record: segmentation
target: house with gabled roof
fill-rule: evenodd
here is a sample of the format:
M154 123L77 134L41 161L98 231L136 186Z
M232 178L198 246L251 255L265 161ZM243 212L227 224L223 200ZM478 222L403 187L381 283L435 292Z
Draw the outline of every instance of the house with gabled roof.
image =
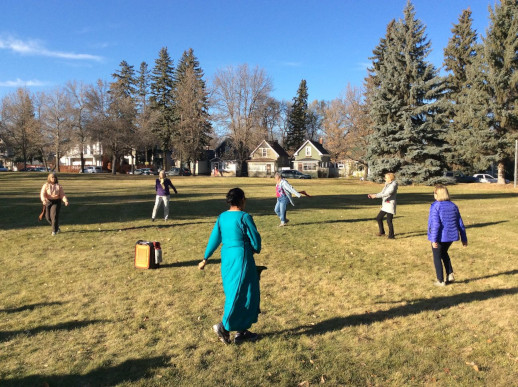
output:
M288 154L277 141L271 141L263 140L254 150L250 155L250 160L247 160L248 166L248 175L251 177L272 177L274 173L284 167L289 167L289 156Z
M210 161L211 176L225 176L229 177L233 176L237 176L237 173L239 165L238 159L237 152L234 147L232 140L229 138L225 138L216 148L214 151L214 157Z
M307 140L294 152L293 169L299 170L299 171L310 175L313 177L329 177L329 170L332 166L331 161L331 156L327 150L323 146L321 138L319 142L311 140Z

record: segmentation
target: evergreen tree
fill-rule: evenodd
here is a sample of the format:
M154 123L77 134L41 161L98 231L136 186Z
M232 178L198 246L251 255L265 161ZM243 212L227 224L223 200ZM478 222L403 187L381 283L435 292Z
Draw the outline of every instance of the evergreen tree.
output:
M447 139L452 148L451 153L448 154L448 162L454 169L458 167L473 172L474 166L474 156L473 151L476 147L472 140L471 131L471 125L472 117L468 101L468 97L471 87L471 82L468 74L472 67L477 53L477 33L472 27L471 10L465 9L459 18L459 22L452 29L452 35L444 52L444 67L449 73L446 78L447 89L444 96L449 102L448 110L449 128Z
M496 4L494 9L490 9L490 23L485 39L483 39L484 47L483 63L479 67L478 76L480 80L477 84L476 94L479 99L485 99L487 103L487 127L490 131L490 136L494 138L491 148L483 150L487 154L492 154L498 164L498 183L505 183L504 176L505 163L512 157L514 140L518 138L518 0L501 0L500 5ZM480 123L484 123L484 119L480 119Z
M174 96L177 120L177 140L176 145L180 150L184 160L194 163L201 155L203 151L210 141L212 128L209 118L209 108L208 95L205 82L203 79L204 74L192 49L184 52L175 72Z
M166 47L163 47L160 51L151 75L151 96L150 100L152 109L156 112L156 117L153 130L159 139L162 150L164 155L163 160L163 168L167 170L167 159L166 154L170 149L175 127L175 123L176 119L174 101L174 71L173 61L169 55Z
M112 173L115 174L121 157L130 150L135 131L136 107L135 102L136 84L135 73L133 67L123 60L120 64L120 69L111 75L115 79L109 86L110 103L108 110L111 124L107 129L102 138L107 150L111 153L112 159Z
M441 154L448 149L445 143L446 107L445 102L441 95L444 90L444 81L438 75L434 66L425 60L430 50L430 44L425 35L425 28L420 21L416 19L413 5L409 2L405 7L403 20L393 21L388 25L386 35L373 52L373 65L370 71L373 88L369 96L371 103L371 117L373 121L373 133L370 137L367 156L372 179L380 180L385 172L398 172L401 182L427 183L431 184L442 174L445 164Z
M308 92L306 80L302 79L297 90L297 96L293 98L293 103L288 120L288 130L286 140L284 145L286 150L293 152L297 150L302 145L306 138L307 133L308 115Z

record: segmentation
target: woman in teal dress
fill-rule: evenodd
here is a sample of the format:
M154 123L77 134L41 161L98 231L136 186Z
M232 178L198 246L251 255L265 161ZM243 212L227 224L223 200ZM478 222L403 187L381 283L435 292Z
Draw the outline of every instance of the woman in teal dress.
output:
M221 243L221 272L224 292L226 297L222 321L214 325L213 330L224 344L230 344L230 331L237 331L233 341L237 344L246 341L255 341L258 335L247 330L257 321L260 310L260 296L259 279L253 255L261 251L261 237L251 216L244 211L246 200L244 192L239 188L234 188L227 193L227 202L230 206L229 210L220 214L213 229L205 251L204 260L200 262L199 269L203 270L208 260Z

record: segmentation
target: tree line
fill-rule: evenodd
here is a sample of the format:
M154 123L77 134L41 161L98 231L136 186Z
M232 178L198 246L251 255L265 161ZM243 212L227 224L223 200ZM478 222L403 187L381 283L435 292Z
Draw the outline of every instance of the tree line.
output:
M403 9L403 18L391 21L374 49L363 88L347 86L342 95L330 101L308 101L308 84L303 78L292 101L279 101L272 97L273 82L263 69L244 64L217 70L208 86L204 79L204 74L191 48L184 52L176 68L165 46L161 49L152 69L143 61L137 71L125 61L121 62L110 82L100 80L94 85L72 82L51 92L33 95L23 88L3 98L0 116L0 137L22 162L36 156L44 161L52 154L56 160L74 144L80 149L93 140L101 142L105 153L111 157L113 165L117 165L124 154L134 153L147 162L152 150L171 151L178 160L195 162L209 145L213 147L224 136L232 141L233 153L227 156L244 163L251 151L263 139L278 141L291 155L307 139L324 138L325 146L335 161L351 159L368 167L372 179L377 180L387 172L396 172L402 182L427 183L439 182L445 169L456 169L472 172L486 169L493 164L497 164L499 182L503 182L506 167L510 162L518 127L518 0L502 0L490 10L489 26L484 37L472 28L471 10L465 9L451 30L452 34L444 51L444 75L426 59L432 47L426 36L426 28L418 18L411 2ZM166 157L162 157L162 167L166 168Z

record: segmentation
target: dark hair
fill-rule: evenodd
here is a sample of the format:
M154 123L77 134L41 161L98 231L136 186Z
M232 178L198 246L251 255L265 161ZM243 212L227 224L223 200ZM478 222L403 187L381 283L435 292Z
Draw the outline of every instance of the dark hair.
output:
M234 188L230 190L229 190L227 194L226 199L227 204L231 205L232 206L239 206L245 198L245 194L243 190L239 188Z

